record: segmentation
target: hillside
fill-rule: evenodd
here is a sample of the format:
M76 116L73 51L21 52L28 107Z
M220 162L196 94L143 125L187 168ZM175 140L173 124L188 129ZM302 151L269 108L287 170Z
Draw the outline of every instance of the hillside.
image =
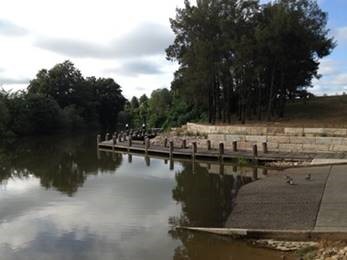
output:
M288 103L286 108L285 117L282 119L275 119L271 122L264 122L248 121L246 125L264 125L279 126L318 127L347 127L347 94L342 96L337 96L315 97L310 100L305 104L303 101L299 101Z

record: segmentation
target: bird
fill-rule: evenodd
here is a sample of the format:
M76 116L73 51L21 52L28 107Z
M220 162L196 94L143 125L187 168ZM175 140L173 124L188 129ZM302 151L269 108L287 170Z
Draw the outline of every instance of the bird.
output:
M311 175L312 174L307 174L307 177L306 175L305 180L312 180Z
M292 177L288 176L284 177L286 178L286 182L287 184L294 185L294 182Z

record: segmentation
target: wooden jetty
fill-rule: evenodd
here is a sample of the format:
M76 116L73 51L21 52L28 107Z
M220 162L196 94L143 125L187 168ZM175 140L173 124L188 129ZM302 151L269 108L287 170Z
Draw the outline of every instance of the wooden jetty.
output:
M172 140L165 139L161 145L155 145L151 144L149 138L144 138L144 141L140 141L132 140L132 137L122 133L115 133L112 138L107 133L103 142L100 135L97 136L97 148L102 151L126 152L128 153L160 156L171 159L176 158L185 158L203 160L221 160L225 161L229 160L242 159L258 164L274 161L295 161L299 162L312 160L316 154L302 153L278 152L273 152L268 149L267 143L263 143L260 150L256 144L254 144L251 151L238 149L236 141L232 143L232 149L226 149L223 142L219 143L218 149L212 149L210 140L206 140L206 144L205 147L198 146L196 142L192 142L188 147L186 140L182 140L179 144L175 144Z

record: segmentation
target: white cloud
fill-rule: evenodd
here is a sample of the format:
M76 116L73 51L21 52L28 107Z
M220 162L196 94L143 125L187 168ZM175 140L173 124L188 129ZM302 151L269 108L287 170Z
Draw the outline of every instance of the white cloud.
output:
M347 73L342 73L337 75L331 80L333 81L331 81L333 85L342 86L347 86Z
M332 75L337 73L338 71L338 63L336 61L329 59L323 59L320 64L319 71L319 72L323 77Z
M2 19L0 19L0 33L1 35L14 36L22 36L27 34L27 30L26 29L15 24L9 21Z
M143 92L136 89L144 88L147 95L153 90L164 86L169 87L176 65L168 65L165 56L165 48L169 45L173 38L168 19L175 16L175 10L177 6L182 6L184 1L178 0L163 1L159 0L132 0L128 1L116 0L64 0L56 1L36 0L30 1L13 0L2 3L0 11L0 21L6 21L7 27L6 32L0 25L0 48L1 66L4 70L1 75L5 89L20 88L27 84L12 84L16 82L20 83L25 79L32 79L40 69L53 67L57 63L70 59L82 72L85 76L112 77L122 86L124 95L129 98L133 95L141 96ZM128 60L140 58L152 59L153 64L152 68L137 67ZM136 75L129 73L130 66L137 71ZM110 71L110 68L119 68L118 71Z
M342 27L338 28L334 31L334 35L337 41L338 46L339 45L343 45L347 44L347 25L346 27Z
M160 54L165 54L164 50L172 43L174 35L170 33L170 29L162 25L153 23L143 23L121 37L105 44L94 43L75 39L53 38L44 38L46 37L38 38L35 42L35 46L55 52L69 57L88 58L92 58L109 59L135 57L148 56Z
M80 259L136 259L141 255L143 259L164 258L179 244L168 236L168 217L179 215L180 207L171 199L171 193L174 183L174 173L165 166L162 160L151 160L151 167L145 167L144 158L134 156L132 165L125 162L114 172L105 172L96 176L91 175L75 195L69 198L52 190L46 190L35 184L29 189L21 189L22 193L6 198L0 189L0 212L1 218L0 227L2 235L0 239L0 253L3 259L10 259L15 255L25 257L29 259ZM79 246L83 246L83 250L76 250L76 242ZM38 183L39 179L33 178L33 183ZM176 163L176 169L180 169L181 165ZM85 253L84 258L80 256ZM7 214L10 209L11 214Z

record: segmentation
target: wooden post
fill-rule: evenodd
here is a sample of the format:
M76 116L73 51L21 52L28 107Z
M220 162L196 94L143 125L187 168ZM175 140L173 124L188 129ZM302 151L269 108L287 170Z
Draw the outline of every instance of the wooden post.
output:
M183 139L182 144L182 148L185 149L187 148L187 143L186 139Z
M123 133L123 140L126 141L127 141L127 134L125 133Z
M265 168L262 169L262 174L263 176L267 176L268 174L268 170Z
M175 142L171 141L169 143L169 154L171 160L173 158L174 144L174 143Z
M131 147L132 145L132 138L130 136L128 139L128 146Z
M145 140L145 152L147 155L148 151L148 150L150 146L150 139L147 137Z
M224 143L221 142L219 145L219 159L223 159L224 149Z
M211 141L209 140L207 140L207 150L211 150Z
M108 133L106 133L105 137L105 141L108 141L109 139L110 134Z
M253 168L253 179L256 180L258 179L258 168L254 167L256 168Z
M264 142L262 143L263 153L268 153L268 151L267 142Z
M224 163L222 162L220 162L220 166L219 171L220 175L224 175Z
M98 133L97 138L97 148L100 143L101 141L101 137Z
M196 142L192 142L192 157L195 158L197 151L197 143Z
M114 154L115 148L116 143L117 145L117 139L115 135L113 135L112 138L112 150Z
M169 164L169 168L170 170L174 170L174 161L171 157Z
M233 141L232 144L232 151L235 152L237 151L237 141Z
M164 147L166 148L167 147L168 139L166 137L164 140Z
M149 156L145 156L146 167L147 165L149 168L150 164L150 157Z
M258 156L258 151L256 143L254 146L253 144L253 156L256 157Z

